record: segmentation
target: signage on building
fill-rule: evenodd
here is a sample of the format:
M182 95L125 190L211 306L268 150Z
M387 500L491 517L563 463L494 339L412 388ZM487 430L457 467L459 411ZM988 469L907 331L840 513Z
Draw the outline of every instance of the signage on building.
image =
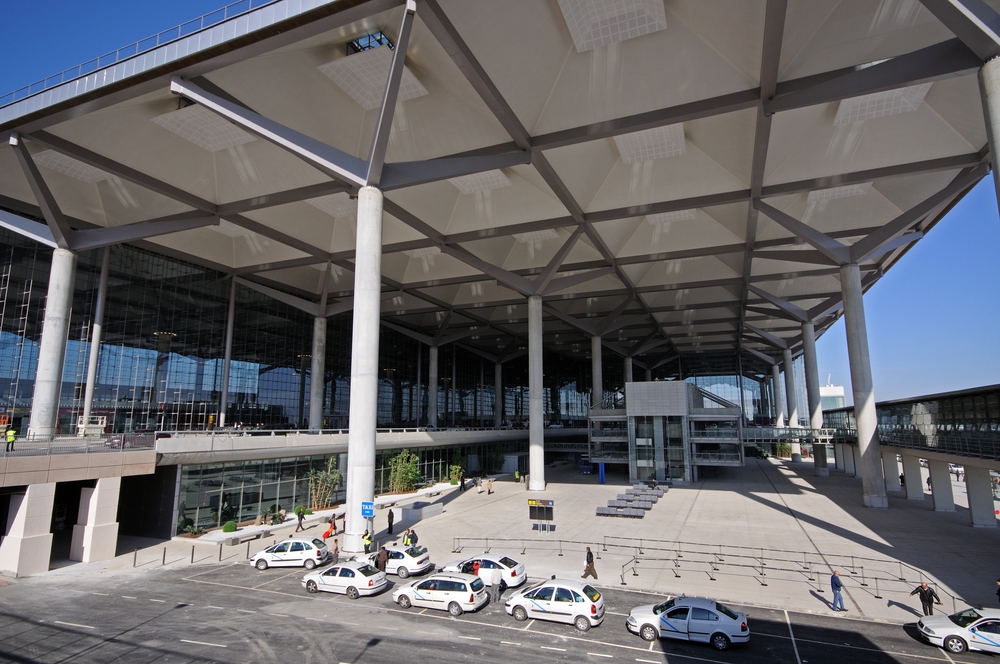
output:
M363 518L374 518L374 502L361 502L361 514Z
M528 499L529 511L529 517L532 520L547 521L553 521L553 514L554 500L546 500Z

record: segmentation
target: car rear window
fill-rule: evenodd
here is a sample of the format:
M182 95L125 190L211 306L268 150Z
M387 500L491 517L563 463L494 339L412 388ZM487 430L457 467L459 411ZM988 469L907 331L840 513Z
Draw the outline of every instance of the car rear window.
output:
M321 549L325 547L325 544L323 540L319 539L311 539L312 543L316 548Z
M716 609L721 613L733 620L738 620L738 615L733 611L724 605L720 603L716 602Z
M406 550L407 555L415 558L420 556L427 552L426 547L414 546Z
M470 584L473 591L476 592L483 590L484 586L483 581L479 578L475 578Z
M510 558L505 556L498 561L505 566L509 568L515 568L518 564L518 562Z
M370 565L365 564L358 567L358 571L366 577L370 577L375 575L379 573L378 569Z
M589 585L585 585L583 589L584 593L589 597L591 601L596 603L601 597L600 592L596 590L596 589Z

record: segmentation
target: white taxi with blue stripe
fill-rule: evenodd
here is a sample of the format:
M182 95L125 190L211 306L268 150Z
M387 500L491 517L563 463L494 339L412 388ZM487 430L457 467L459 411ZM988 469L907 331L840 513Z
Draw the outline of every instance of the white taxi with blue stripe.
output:
M573 624L579 631L586 631L601 624L605 615L605 604L602 594L592 586L584 582L570 579L561 579L554 577L528 588L520 590L511 595L505 604L506 612L519 621L531 619L552 621Z
M733 643L745 643L749 641L750 633L745 614L730 609L724 605L711 599L680 596L661 603L641 606L632 609L626 623L627 630L650 642L660 638L669 638L708 643L718 650L725 650Z
M950 615L923 616L918 623L919 635L931 644L942 647L949 653L958 654L971 650L1000 654L1000 609L974 609L970 608Z
M440 573L401 586L393 592L393 599L403 610L414 606L448 611L451 615L458 616L465 612L478 610L489 601L483 581L475 576L464 574L446 574Z

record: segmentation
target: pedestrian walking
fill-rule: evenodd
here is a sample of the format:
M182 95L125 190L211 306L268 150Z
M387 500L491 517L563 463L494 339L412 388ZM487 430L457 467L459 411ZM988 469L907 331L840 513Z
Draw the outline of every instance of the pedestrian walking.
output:
M391 535L393 534L394 514L392 509L390 508L388 512L387 518L388 524L387 534Z
M332 546L330 549L332 563L335 564L339 561L339 543L338 539L334 539Z
M943 605L934 589L930 587L926 582L923 582L911 592L910 596L918 594L921 602L924 616L929 616L933 615L933 604Z
M500 601L502 593L503 575L499 567L490 568L490 593L491 603L497 603Z
M11 426L6 431L6 451L10 452L14 451L14 446L15 442L16 432Z
M587 578L588 575L592 575L595 580L599 579L594 565L594 557L590 547L586 547L586 566L583 574L580 578Z
M929 492L933 493L932 484L932 480L930 476L928 476L926 481L927 487Z
M415 531L416 530L410 529L410 541L411 545L416 546L418 542L418 536Z
M384 546L382 546L376 557L376 566L381 572L385 572L389 556L388 552Z
M362 540L364 548L364 553L369 554L372 543L372 539L371 535L366 528L362 537Z
M334 534L333 529L333 525L331 524L326 531L322 535L324 542L330 537Z
M834 611L846 611L842 596L843 583L840 578L839 571L835 570L831 578L831 586L833 594L833 603L832 607Z
M487 486L487 491L488 495L492 495L493 491L493 480L491 477L488 481Z
M330 531L332 535L338 535L337 522L337 517L335 513L329 518Z
M296 511L298 522L295 532L303 531L305 530L304 525L305 512L304 507L300 506Z
M515 470L514 475L515 483L520 483L520 475L519 470Z
M402 541L403 545L407 547L411 546L412 542L411 530L408 527L403 534Z
M482 478L477 476L476 481L477 494L481 494L483 491L482 482Z
M466 487L465 483L466 479L463 473L460 477L460 491L465 491Z

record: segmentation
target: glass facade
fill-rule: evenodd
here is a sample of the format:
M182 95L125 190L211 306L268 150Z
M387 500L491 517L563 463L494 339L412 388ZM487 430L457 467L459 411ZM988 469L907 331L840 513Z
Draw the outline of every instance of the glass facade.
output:
M883 432L905 432L918 433L926 436L949 435L983 435L995 438L1000 430L1000 385L889 402L876 403L876 409L879 430ZM824 426L832 428L856 429L853 406L837 409L824 411Z

